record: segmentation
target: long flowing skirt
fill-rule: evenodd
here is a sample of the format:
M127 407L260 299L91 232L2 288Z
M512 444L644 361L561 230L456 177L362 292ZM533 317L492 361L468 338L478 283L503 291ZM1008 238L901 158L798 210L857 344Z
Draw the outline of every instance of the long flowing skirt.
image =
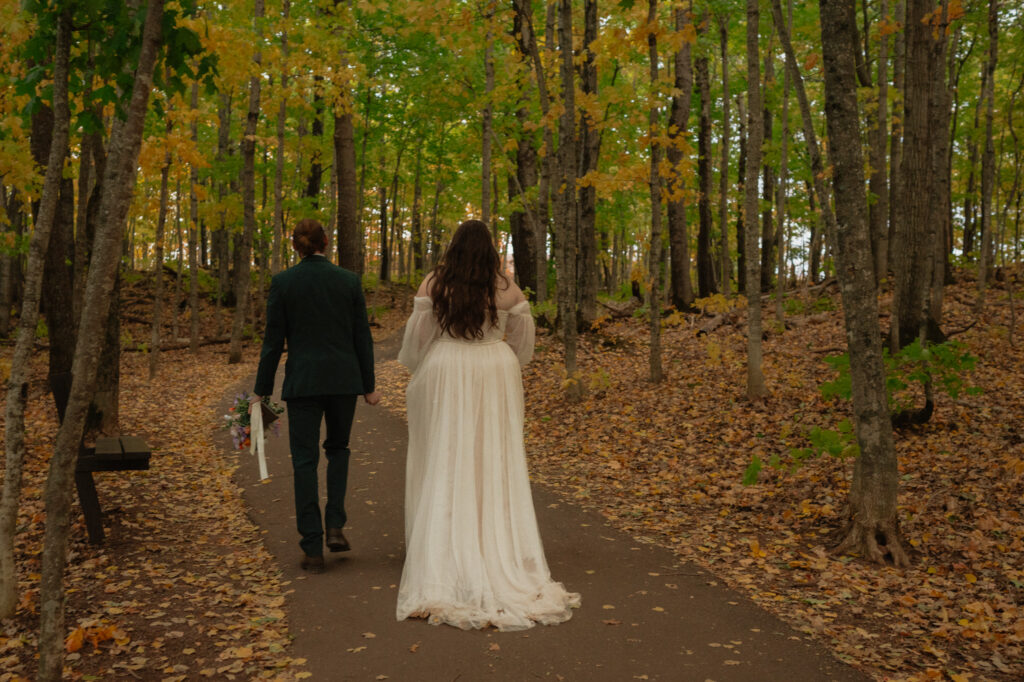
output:
M426 616L434 624L445 623L465 629L493 626L505 631L567 621L581 598L551 579L537 525L523 447L523 390L519 364L510 348L502 341L465 342L444 338L434 343L407 387L409 435L405 507L406 557L398 596L397 617Z

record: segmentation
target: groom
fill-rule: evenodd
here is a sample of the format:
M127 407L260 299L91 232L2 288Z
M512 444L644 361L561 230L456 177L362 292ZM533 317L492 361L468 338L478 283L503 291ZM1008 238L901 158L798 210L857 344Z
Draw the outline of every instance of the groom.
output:
M300 567L315 574L324 571L323 547L326 524L326 543L331 552L349 551L350 546L342 531L346 521L344 505L350 452L349 439L357 398L360 394L370 406L380 402L375 387L372 339L359 275L331 264L325 256L327 237L322 225L311 218L298 222L291 240L302 261L272 278L267 304L266 327L251 407L257 410L262 396L272 395L277 365L286 346L288 351L281 397L287 404L289 439L294 475L296 522L304 555ZM318 489L319 437L323 421L327 430L323 446L327 462L327 498L322 519Z

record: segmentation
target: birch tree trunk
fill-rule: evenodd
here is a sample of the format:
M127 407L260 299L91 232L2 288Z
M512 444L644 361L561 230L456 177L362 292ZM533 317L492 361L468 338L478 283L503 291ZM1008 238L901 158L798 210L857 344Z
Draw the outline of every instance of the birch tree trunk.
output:
M758 252L759 233L756 228L758 212L758 175L761 165L764 128L760 119L763 112L761 98L759 64L759 11L758 0L747 0L746 12L747 18L746 44L747 52L748 102L747 148L744 210L746 230L746 271L747 323L747 398L752 401L760 401L768 395L762 371L762 330L760 288L760 260Z
M836 197L836 210L839 225L836 254L850 358L853 405L856 433L861 452L856 460L850 494L847 527L838 551L855 551L873 561L882 562L887 553L897 566L907 566L908 560L902 549L896 512L898 473L888 407L881 347L876 291L871 264L871 241L866 216L864 165L860 141L854 54L856 46L854 0L820 0L825 85L825 106Z
M68 152L69 123L68 70L72 27L71 7L66 7L61 13L58 23L54 62L53 93L53 133L36 223L31 237L20 316L7 386L5 413L5 464L2 497L0 501L0 619L13 617L17 603L17 578L14 560L14 539L21 492L25 451L25 412L28 390L28 374L38 318L45 256L49 245L50 232L57 211L64 161Z
M63 580L73 487L73 471L84 430L87 410L95 385L105 325L110 311L111 293L117 273L123 228L136 178L137 163L155 63L161 36L163 0L151 0L147 7L138 65L125 120L115 120L111 133L103 184L104 190L86 290L73 368L73 380L65 416L58 433L45 491L47 520L42 558L40 597L39 681L61 679L64 636L64 601Z
M240 179L243 209L243 230L240 238L236 243L240 252L236 254L235 291L235 305L228 362L232 365L242 360L242 343L246 319L249 307L251 256L254 234L256 229L255 206L255 139L260 111L260 68L262 60L260 44L262 37L261 25L264 14L264 0L254 0L254 20L258 41L253 55L254 71L249 80L249 102L245 128L241 142L243 166ZM319 191L319 177L317 181Z
M661 354L661 319L662 301L661 297L662 281L662 197L660 172L661 150L658 141L660 134L660 115L657 101L659 71L656 30L657 26L658 0L649 0L647 21L648 37L649 73L652 94L648 117L648 136L650 140L650 170L649 181L651 208L651 228L649 258L649 301L650 327L649 378L652 383L659 383L664 377Z

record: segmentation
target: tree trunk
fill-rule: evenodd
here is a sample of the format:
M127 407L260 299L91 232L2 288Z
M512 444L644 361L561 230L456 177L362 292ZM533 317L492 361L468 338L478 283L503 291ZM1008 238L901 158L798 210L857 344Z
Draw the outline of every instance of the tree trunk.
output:
M379 201L380 245L380 259L379 278L381 282L390 281L390 250L388 241L387 194L386 188L381 184L378 189Z
M889 243L888 236L889 192L887 182L887 144L889 135L887 118L888 96L888 56L889 46L888 33L883 26L879 31L880 36L878 50L876 104L869 134L869 163L871 170L869 182L869 190L873 200L869 204L869 225L876 283L880 284L887 276ZM880 20L888 22L888 0L881 0L880 13Z
M773 219L773 207L776 183L775 171L771 163L766 160L762 168L763 179L762 184L761 241L761 254L760 283L762 294L771 290L775 248L778 240L775 234ZM770 147L773 143L773 134L774 118L771 104L766 98L763 107L763 116L764 140L762 145L766 144ZM762 93L770 93L770 85L775 81L774 64L771 54L764 57L765 72Z
M217 263L218 295L218 306L224 307L233 296L230 286L230 241L228 228L226 222L226 212L223 207L224 198L235 183L220 179L217 182L218 199L222 207L219 213L219 227L214 232L211 239L214 258ZM225 90L220 93L220 104L218 108L218 143L216 159L219 165L224 163L226 157L234 155L230 140L231 130L232 92ZM222 330L221 324L222 316L217 315L217 330L219 335Z
M989 48L985 71L982 96L985 108L985 140L982 158L980 221L980 252L978 269L976 313L980 316L984 308L984 295L992 264L992 198L995 179L995 160L993 136L994 112L994 78L998 55L998 0L989 0L988 25Z
M596 222L597 191L593 183L588 182L579 188L579 257L578 261L579 283L579 317L578 324L581 329L588 329L597 318L597 292L598 288ZM598 15L597 0L584 0L584 30L583 45L584 57L580 67L581 92L596 101L598 91L598 74L593 46L598 37ZM592 116L581 109L579 120L579 143L581 164L579 175L585 177L597 171L600 151L601 134Z
M700 106L698 137L698 174L699 192L698 207L699 223L697 253L698 293L700 297L705 298L717 292L711 246L712 219L710 202L711 190L711 143L710 90L708 57L702 55L695 60L696 80L699 92Z
M170 151L165 152L164 163L161 169L161 176L159 208L155 237L155 253L153 269L154 276L153 287L153 307L149 359L149 378L151 382L156 378L157 374L160 351L163 293L164 236L169 196L169 174L172 158ZM172 129L172 124L168 120L167 127L168 136ZM176 312L172 304L172 311Z
M110 311L110 297L117 271L123 228L136 178L137 162L160 37L163 0L152 0L147 6L138 65L125 120L114 120L103 184L104 189L92 260L87 282L73 367L73 380L65 416L57 435L45 492L47 518L42 559L40 598L39 680L57 680L61 679L64 636L64 602L63 579L73 486L73 471L84 430L86 413L95 384L102 343L102 333Z
M578 221L576 194L577 177L575 119L576 110L573 59L572 20L572 0L559 0L558 25L558 35L563 104L563 112L559 120L559 149L558 158L561 176L556 195L558 200L558 237L557 241L558 261L557 303L564 343L567 393L570 400L577 400L583 395L576 364L577 324L577 312L576 308Z
M68 152L69 122L68 85L68 69L72 28L72 15L70 7L66 7L59 17L55 50L52 102L54 115L51 142L36 223L30 241L21 311L15 347L10 363L5 412L5 470L0 508L0 620L13 617L17 603L17 578L14 559L14 541L21 492L25 451L25 411L28 394L29 365L35 339L45 258L49 246L50 234L57 212L65 157ZM58 597L57 603L42 606L63 610L63 601ZM59 665L49 679L58 679L60 671ZM51 523L49 519L45 529L49 534Z
M887 274L894 271L894 263L902 246L896 239L898 227L903 221L902 188L903 176L903 123L902 116L894 114L890 128L889 199L888 233L889 249ZM893 87L897 94L893 106L894 112L901 112L902 101L905 96L905 58L907 33L905 29L894 34ZM906 11L906 0L897 0L894 22L905 27ZM895 300L890 307L895 311Z
M668 222L671 276L671 303L678 310L689 309L694 301L694 295L690 273L691 269L685 195L684 160L689 147L688 128L693 82L690 40L684 39L674 56L675 78L669 121L669 144L666 152L671 170L668 180ZM677 6L674 11L675 31L685 36L690 24L691 2L689 7Z
M319 74L314 74L313 98L312 102L313 114L313 120L311 134L313 138L311 162L304 194L310 201L315 212L319 207L319 196L322 184L322 174L321 153L324 128L323 122L324 110L323 85L323 76Z
M985 104L985 97L980 97L974 107L973 125L968 134L968 179L964 199L963 217L964 222L962 254L965 262L972 262L974 255L974 243L977 226L976 187L976 171L978 164L978 148L977 139L980 122L980 114ZM983 68L982 82L984 85L987 70Z
M283 198L283 178L285 162L285 131L287 118L288 92L288 65L289 49L287 28L290 15L290 0L282 0L282 17L284 25L281 30L281 47L283 66L280 77L281 100L279 104L276 126L277 149L275 155L274 200L274 217L270 264L271 273L276 273L282 271L283 240L285 232Z
M662 268L662 197L660 172L661 150L658 141L660 137L660 114L656 99L652 98L652 102L648 116L648 136L650 140L650 169L649 182L651 206L651 231L649 255L649 300L650 328L649 377L652 383L659 383L664 377L661 354ZM658 0L649 0L647 21L648 30L649 73L652 91L657 88L659 72L656 32L657 20Z
M776 191L776 219L777 269L775 307L776 319L780 324L784 324L784 316L783 295L785 287L785 263L787 247L786 240L788 168L788 146L790 134L789 117L791 74L789 70L785 68L781 118L782 122L780 159L778 181ZM788 30L792 25L792 0L788 0L786 22Z
M361 246L362 233L359 221L357 187L355 146L353 116L350 106L345 106L344 113L335 116L334 146L338 167L337 209L338 221L337 233L338 265L361 275L365 272Z
M552 126L546 123L543 130L544 152L541 163L541 174L538 184L538 197L536 205L535 236L534 240L536 247L536 299L539 303L548 299L547 270L548 266L547 243L550 207L551 182L557 171L557 163ZM514 0L515 11L520 18L520 25L523 32L522 43L531 56L538 90L538 97L543 118L547 120L550 107L550 100L544 66L541 59L533 28L532 3L527 0ZM547 26L547 36L552 37L554 33L554 27L557 10L557 3L552 2L548 4ZM547 48L553 59L555 44L554 39L548 39Z
M260 111L260 77L258 73L262 60L261 52L258 46L253 55L256 72L249 79L249 103L245 128L241 142L241 148L243 164L240 180L243 210L243 228L240 240L236 241L239 251L236 258L235 287L235 305L228 362L234 365L242 360L242 342L249 305L251 254L256 227L255 206L255 139ZM254 21L258 37L262 34L261 26L264 15L264 0L254 0Z
M719 15L720 51L722 63L722 125L720 145L719 191L720 263L720 271L721 291L726 298L731 297L731 279L732 273L730 248L728 234L729 192L728 194L729 142L730 116L729 106L730 102L728 61L728 19L723 15Z
M485 100L481 115L481 220L490 227L491 223L491 191L493 126L492 122L493 114L493 101L495 85L494 60L494 40L492 24L495 7L495 0L489 0L483 19L486 29L484 40Z
M199 245L202 241L200 230L197 188L199 184L198 167L196 163L190 163L189 194L190 212L189 229L189 246L190 290L189 299L190 321L190 352L194 355L198 352L200 331L199 318ZM197 149L199 144L198 133L198 81L194 79L191 90L191 107L193 114L190 132L193 143ZM177 200L180 212L180 195Z
M747 0L747 30L746 34L748 93L748 130L744 212L746 229L746 293L748 310L747 351L747 398L752 401L760 401L768 395L762 371L762 352L761 341L762 331L760 289L760 260L758 252L758 232L752 226L757 224L758 206L758 174L761 166L764 125L760 119L763 112L762 106L759 67L759 13L758 0Z
M743 98L738 95L737 100L739 135L739 157L737 167L737 196L745 198L747 138L746 133L746 111ZM739 293L745 294L746 290L745 274L746 270L746 224L744 220L744 212L740 206L740 210L736 210L737 260L737 288Z
M951 96L944 76L947 47L947 30L949 23L949 0L941 0L941 8L933 21L933 40L931 56L931 86L929 100L929 113L931 136L931 169L933 192L930 203L930 214L929 222L932 266L928 308L930 317L938 323L942 320L949 237L951 226L951 191L950 148Z
M63 178L61 184L57 212L51 230L43 277L42 306L45 316L49 341L49 371L51 375L70 372L76 339L76 323L73 298L74 286L74 181L70 178ZM47 139L52 133L52 116L47 116L50 121ZM40 160L40 165L44 166L48 162L45 157Z
M423 249L422 190L422 161L423 139L421 138L417 144L414 177L414 188L411 221L411 233L412 269L417 276L421 276L424 270Z
M895 345L894 350L905 346L917 338L927 315L928 293L931 277L932 256L930 225L933 183L932 170L932 137L929 130L929 105L931 90L931 71L932 29L925 21L934 8L934 0L909 0L907 6L906 41L906 87L904 95L902 179L901 178L903 220L897 225L896 240L898 247L894 257L895 285L892 341Z
M850 493L847 526L839 550L856 552L873 561L882 562L887 552L897 566L907 566L908 560L901 546L897 512L898 473L887 401L885 374L880 344L876 290L871 263L870 234L866 219L866 199L858 115L854 55L856 39L854 0L820 0L825 82L825 104L839 226L836 253L849 350L854 416L860 453L856 460Z

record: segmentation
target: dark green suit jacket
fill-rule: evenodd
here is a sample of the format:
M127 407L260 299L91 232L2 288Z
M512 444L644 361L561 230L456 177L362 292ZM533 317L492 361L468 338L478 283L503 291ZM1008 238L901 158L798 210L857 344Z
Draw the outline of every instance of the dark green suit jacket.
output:
M313 255L273 277L267 301L267 323L254 390L257 395L268 396L272 394L276 371L282 352L288 347L282 395L282 399L328 395L364 395L374 391L373 342L368 322L364 296L358 275L333 264L324 257Z

